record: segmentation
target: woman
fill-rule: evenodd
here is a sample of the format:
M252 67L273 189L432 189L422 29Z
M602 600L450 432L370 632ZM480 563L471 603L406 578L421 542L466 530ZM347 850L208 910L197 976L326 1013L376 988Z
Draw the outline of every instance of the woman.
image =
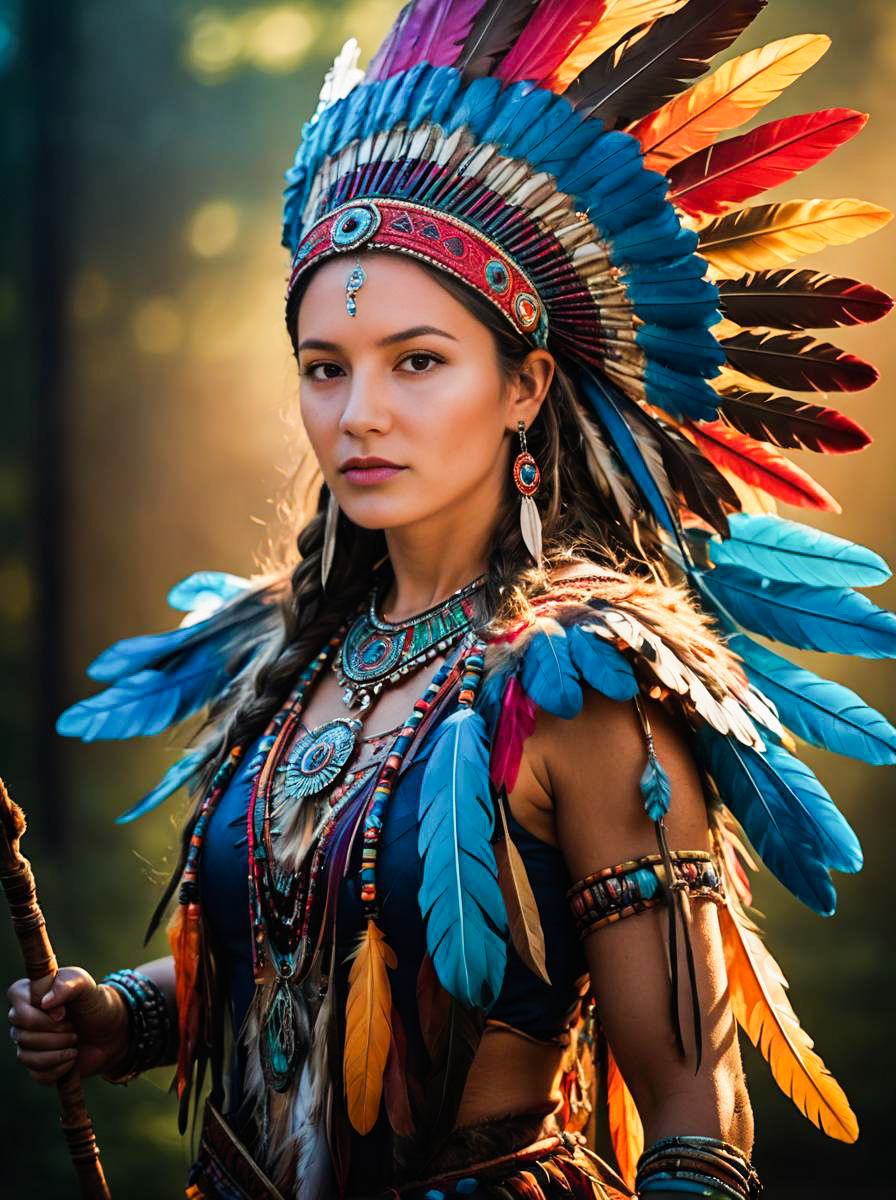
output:
M875 582L877 556L773 517L742 515L735 454L749 483L775 487L744 427L791 446L808 440L786 403L749 394L731 366L710 386L726 353L710 332L719 298L680 214L698 224L742 194L699 176L705 82L653 112L763 7L691 3L620 6L595 23L593 5L409 4L360 83L351 46L338 58L289 176L284 239L294 252L286 315L301 374L301 416L324 479L318 512L301 532L292 575L252 583L202 573L177 586L170 600L193 616L175 632L112 646L91 669L113 688L63 715L61 732L92 737L150 732L206 707L205 738L130 815L146 811L190 779L198 792L179 865L150 927L179 887L169 957L95 981L80 967L10 989L12 1029L23 1065L43 1083L71 1068L120 1080L175 1059L182 1129L209 1066L211 1087L189 1197L447 1196L756 1197L761 1189L749 1161L753 1129L735 1034L735 1015L802 1110L830 1135L853 1140L856 1120L790 1010L778 973L746 915L748 858L731 814L781 881L820 912L834 907L829 869L858 870L858 842L814 777L791 753L789 732L859 753L837 712L813 715L774 657L737 628L831 649L831 581ZM722 289L728 322L794 324L787 273ZM893 618L839 586L837 639L896 653ZM586 1147L596 1061L605 1069L618 1173ZM722 280L744 268L738 219L704 234L703 253ZM896 732L865 708L863 756L892 762ZM677 209L640 151L658 160L660 140L678 147ZM729 364L769 371L753 334L727 330ZM795 578L810 617L795 619L787 589ZM887 298L866 288L864 316L883 315ZM824 302L855 314L854 285ZM866 437L837 413L828 436ZM776 290L763 322L755 298Z

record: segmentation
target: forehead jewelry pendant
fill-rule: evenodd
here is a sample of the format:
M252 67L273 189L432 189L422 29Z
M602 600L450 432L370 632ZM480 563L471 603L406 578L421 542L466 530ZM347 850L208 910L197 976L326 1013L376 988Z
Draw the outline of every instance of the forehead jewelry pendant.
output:
M366 274L358 258L346 281L346 309L349 315L353 317L357 314L356 295L366 280Z

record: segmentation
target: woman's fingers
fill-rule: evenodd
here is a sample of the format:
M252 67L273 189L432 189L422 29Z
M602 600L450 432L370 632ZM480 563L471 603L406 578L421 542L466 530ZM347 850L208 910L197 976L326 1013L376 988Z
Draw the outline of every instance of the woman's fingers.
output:
M10 1030L10 1035L17 1045L24 1050L45 1051L67 1049L76 1047L78 1043L77 1036L73 1033L59 1032L55 1030L51 1033L45 1032L34 1032L20 1027L12 1026Z
M28 1071L34 1081L41 1083L50 1083L61 1077L74 1065L78 1051L73 1048L50 1051L27 1050L18 1045L17 1050L17 1058Z
M12 1006L8 1011L7 1018L12 1026L20 1029L38 1032L72 1033L72 1025L68 1020L55 1018L51 1015L32 1006L26 996L14 998Z

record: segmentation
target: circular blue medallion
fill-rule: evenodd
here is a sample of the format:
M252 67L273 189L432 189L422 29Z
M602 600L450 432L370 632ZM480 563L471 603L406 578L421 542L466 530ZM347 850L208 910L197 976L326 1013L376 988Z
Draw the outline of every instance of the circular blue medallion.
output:
M364 203L351 206L339 214L331 229L330 235L331 243L335 249L344 251L359 247L375 233L380 223L380 214L373 204Z
M493 257L485 266L485 274L487 282L492 291L498 294L506 293L510 285L510 276L505 264Z
M310 731L297 740L290 753L286 765L279 769L285 772L285 790L289 799L299 799L317 792L333 782L351 757L361 728L359 721L337 718Z

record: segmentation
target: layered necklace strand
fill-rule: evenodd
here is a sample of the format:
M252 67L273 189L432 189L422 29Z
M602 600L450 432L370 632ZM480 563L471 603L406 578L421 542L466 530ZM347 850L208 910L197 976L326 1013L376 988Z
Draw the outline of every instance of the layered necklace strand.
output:
M342 813L351 808L363 822L360 887L365 912L376 907L375 865L384 810L402 765L424 719L439 699L461 679L462 688L481 671L481 643L475 642L472 596L484 585L481 577L427 611L401 623L384 622L377 614L375 590L367 607L347 631L344 626L302 673L285 706L275 715L258 746L259 772L255 780L247 815L250 911L254 976L261 982L269 958L274 971L274 986L260 1025L262 1069L267 1083L278 1092L291 1086L304 1049L298 1036L297 988L310 973L324 930L318 897L328 851ZM361 732L361 720L337 717L307 731L300 719L310 688L331 659L340 679L363 714L382 688L460 643L457 661L443 663L401 727L377 735L375 757L337 783L354 754ZM316 805L308 853L298 869L276 859L273 841L281 814L309 802ZM397 731L384 761L378 749ZM274 782L282 779L283 796L274 802ZM328 806L318 794L329 788ZM360 811L353 801L365 794ZM344 663L355 676L345 675Z

